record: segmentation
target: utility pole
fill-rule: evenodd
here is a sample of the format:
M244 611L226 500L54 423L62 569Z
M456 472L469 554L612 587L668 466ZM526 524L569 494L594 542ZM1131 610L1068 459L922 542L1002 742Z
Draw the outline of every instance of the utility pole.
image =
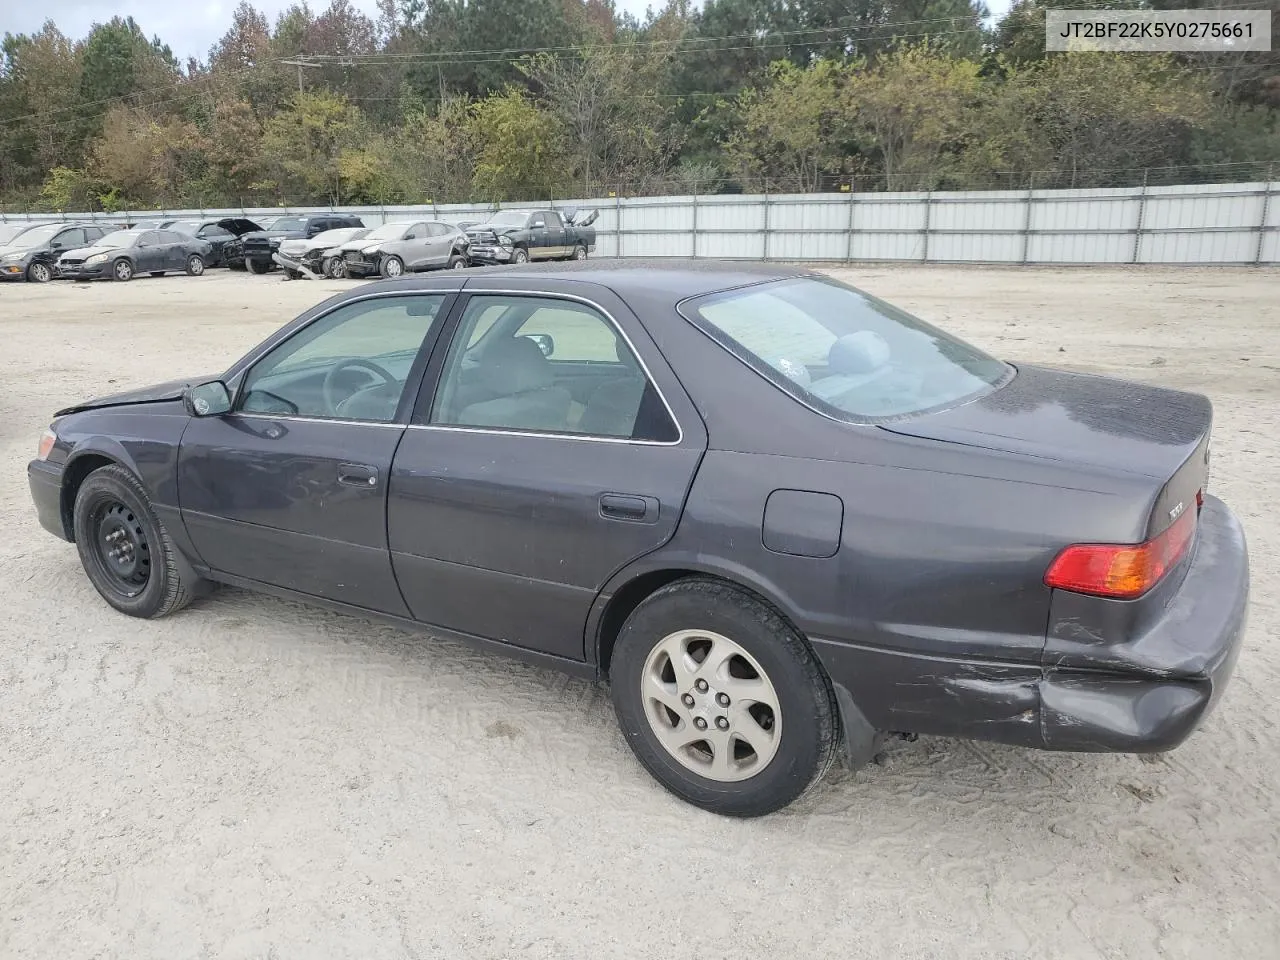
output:
M285 65L296 66L298 70L298 90L300 94L304 89L303 72L304 68L316 69L323 65L312 61L303 56L295 59L280 60L280 64Z

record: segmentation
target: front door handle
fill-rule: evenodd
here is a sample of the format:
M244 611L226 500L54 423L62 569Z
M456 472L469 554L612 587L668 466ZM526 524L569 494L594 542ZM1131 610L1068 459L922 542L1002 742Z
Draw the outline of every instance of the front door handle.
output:
M376 487L378 480L378 471L376 467L370 465L350 463L341 463L338 469L338 482L342 484L369 488Z
M655 498L636 495L620 494L602 494L599 500L599 512L604 519L642 523L655 523L659 515L659 501Z

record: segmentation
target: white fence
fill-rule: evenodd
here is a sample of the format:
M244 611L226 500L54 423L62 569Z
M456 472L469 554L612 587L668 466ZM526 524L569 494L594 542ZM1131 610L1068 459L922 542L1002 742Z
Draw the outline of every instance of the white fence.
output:
M887 261L1079 264L1181 263L1280 264L1280 182L1101 189L647 197L555 201L551 207L598 209L596 256L710 258L801 261ZM360 206L339 208L361 216L367 224L424 216L453 221L486 219L495 206L455 204L422 206ZM70 215L66 218L120 222L163 217L262 216L312 211L317 208L246 208ZM5 221L64 219L50 215L0 215ZM547 205L511 203L504 208Z

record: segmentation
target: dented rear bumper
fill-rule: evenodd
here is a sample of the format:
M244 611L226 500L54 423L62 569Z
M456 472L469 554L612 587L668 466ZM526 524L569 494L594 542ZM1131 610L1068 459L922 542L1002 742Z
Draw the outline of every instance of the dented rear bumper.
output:
M1246 540L1239 522L1222 501L1206 496L1194 552L1184 576L1157 615L1139 623L1122 644L1076 636L1068 641L1050 636L1042 664L927 657L812 638L813 646L837 689L847 731L866 728L986 740L1051 750L1079 751L1154 752L1172 749L1184 741L1215 706L1233 671L1243 640L1249 592L1249 566Z

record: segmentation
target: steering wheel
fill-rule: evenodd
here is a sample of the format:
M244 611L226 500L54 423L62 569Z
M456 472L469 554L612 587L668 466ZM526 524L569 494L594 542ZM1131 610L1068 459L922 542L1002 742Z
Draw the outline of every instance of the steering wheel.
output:
M372 372L388 384L398 382L392 373L371 360L353 357L339 361L326 373L322 386L322 394L327 410L333 415L338 416L338 406L356 392L356 390L344 397L337 397L335 388L338 375L346 369L360 368Z

